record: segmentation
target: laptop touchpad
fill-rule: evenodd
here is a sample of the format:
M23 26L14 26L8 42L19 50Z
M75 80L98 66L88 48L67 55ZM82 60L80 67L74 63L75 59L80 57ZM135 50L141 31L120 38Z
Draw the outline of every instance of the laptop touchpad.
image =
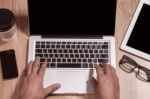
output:
M63 93L63 92L68 93L66 92L70 93L70 92L74 93L75 92L76 93L81 91L81 92L86 90L87 85L86 84L86 74L85 76L86 73L82 71L83 72L73 71L62 71L58 72L57 78L59 83L61 84L61 88L58 90Z

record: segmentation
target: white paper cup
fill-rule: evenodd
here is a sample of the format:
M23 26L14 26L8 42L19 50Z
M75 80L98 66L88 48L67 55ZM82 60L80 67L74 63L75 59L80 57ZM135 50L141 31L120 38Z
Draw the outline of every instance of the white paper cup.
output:
M16 37L16 32L15 34L16 27L15 16L14 15L10 10L2 8L1 10L0 8L0 41L3 42L8 42L12 40Z

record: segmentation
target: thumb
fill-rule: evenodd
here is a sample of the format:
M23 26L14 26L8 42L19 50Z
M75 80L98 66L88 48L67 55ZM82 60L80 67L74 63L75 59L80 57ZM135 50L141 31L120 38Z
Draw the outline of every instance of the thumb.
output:
M90 80L92 86L94 90L95 91L96 91L97 83L96 79L93 77L91 77Z
M59 89L61 85L58 83L54 84L49 86L50 87L45 88L45 90L47 95L52 93L58 89Z

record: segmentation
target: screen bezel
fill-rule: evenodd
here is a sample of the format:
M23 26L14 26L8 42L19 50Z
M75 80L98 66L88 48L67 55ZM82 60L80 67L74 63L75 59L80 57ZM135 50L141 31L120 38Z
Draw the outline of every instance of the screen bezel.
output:
M148 0L141 0L138 5L132 20L129 26L125 36L120 47L121 49L130 53L138 56L147 60L150 60L150 54L146 53L134 48L127 45L128 42L131 35L133 29L139 16L144 4L145 4L150 6L150 1Z

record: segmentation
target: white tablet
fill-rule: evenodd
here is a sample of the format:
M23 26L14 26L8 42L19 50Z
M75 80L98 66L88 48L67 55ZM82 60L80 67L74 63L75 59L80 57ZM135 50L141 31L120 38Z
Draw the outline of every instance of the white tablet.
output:
M131 22L128 29L126 34L121 45L121 49L129 52L136 55L148 60L150 60L150 0L141 0L138 6Z

